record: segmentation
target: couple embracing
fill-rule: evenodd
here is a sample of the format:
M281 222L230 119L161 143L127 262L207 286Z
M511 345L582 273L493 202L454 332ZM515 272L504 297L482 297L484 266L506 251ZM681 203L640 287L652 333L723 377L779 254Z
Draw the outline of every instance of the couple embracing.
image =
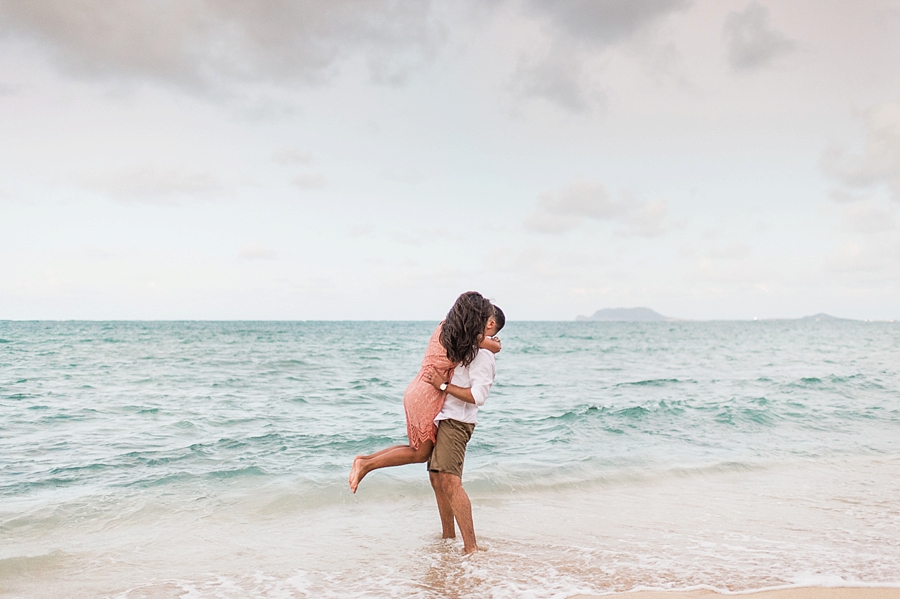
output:
M393 446L369 455L355 457L349 478L350 489L355 493L360 481L370 472L380 468L426 462L441 521L443 538L455 538L454 519L459 527L466 554L477 550L470 502L461 482L466 446L477 422L477 410L484 404L494 380L496 370L494 354L500 351L501 343L495 336L506 322L502 311L477 292L468 292L461 295L430 338L420 372L408 386L403 397L409 444Z

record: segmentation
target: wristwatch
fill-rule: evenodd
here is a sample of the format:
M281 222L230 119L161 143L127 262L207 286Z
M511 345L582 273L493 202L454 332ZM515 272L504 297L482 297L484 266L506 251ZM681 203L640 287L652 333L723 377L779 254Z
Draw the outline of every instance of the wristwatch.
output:
M440 391L446 391L448 387L448 383L446 381L439 386Z

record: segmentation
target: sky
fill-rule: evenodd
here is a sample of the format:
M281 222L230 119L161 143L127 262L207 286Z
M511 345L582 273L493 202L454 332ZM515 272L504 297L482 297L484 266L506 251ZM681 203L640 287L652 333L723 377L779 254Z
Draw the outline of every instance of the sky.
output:
M511 320L567 320L605 308L647 306L668 316L693 319L792 318L821 312L857 319L900 319L900 1L498 0L432 2L425 0L144 0L0 0L0 319L441 319L460 292L477 289L496 302Z

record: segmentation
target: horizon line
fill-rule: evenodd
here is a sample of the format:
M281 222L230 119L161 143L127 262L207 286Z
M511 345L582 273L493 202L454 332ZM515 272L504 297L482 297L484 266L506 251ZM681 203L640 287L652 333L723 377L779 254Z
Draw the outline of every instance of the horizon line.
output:
M434 322L436 319L370 319L364 318L354 319L252 318L227 318L223 319L205 318L0 318L0 323L25 322L164 322L279 322L385 322ZM815 316L823 315L835 320L858 322L877 322L892 323L900 321L900 318L888 319L880 319L836 317L823 313L800 317L764 317L742 318L683 318L669 317L659 320L591 320L587 318L580 320L576 318L563 320L559 319L528 319L518 320L508 319L508 322L524 322L573 323L583 324L598 323L656 323L663 324L701 322L769 322L780 321L813 320Z

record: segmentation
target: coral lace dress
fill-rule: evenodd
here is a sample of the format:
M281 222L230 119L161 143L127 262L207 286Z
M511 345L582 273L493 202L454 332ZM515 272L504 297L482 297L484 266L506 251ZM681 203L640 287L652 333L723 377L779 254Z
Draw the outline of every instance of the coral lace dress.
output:
M445 380L449 380L456 365L447 358L446 351L440 342L443 323L441 323L432 334L419 372L405 390L403 400L407 424L407 432L410 445L417 450L424 440L435 441L437 429L434 420L441 410L447 393L442 392L423 380L423 375L432 369L443 375Z

